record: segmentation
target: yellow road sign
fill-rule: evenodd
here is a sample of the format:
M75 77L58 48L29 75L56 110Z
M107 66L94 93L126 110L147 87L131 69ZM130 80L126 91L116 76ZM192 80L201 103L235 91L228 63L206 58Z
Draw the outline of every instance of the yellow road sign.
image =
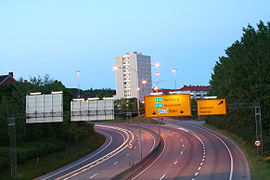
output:
M225 99L211 99L209 100L197 100L197 111L199 116L210 115L225 115L226 113L226 103Z
M145 96L145 117L149 118L152 117L163 117L182 116L191 116L191 111L190 94L179 94L175 95L170 95L150 96Z

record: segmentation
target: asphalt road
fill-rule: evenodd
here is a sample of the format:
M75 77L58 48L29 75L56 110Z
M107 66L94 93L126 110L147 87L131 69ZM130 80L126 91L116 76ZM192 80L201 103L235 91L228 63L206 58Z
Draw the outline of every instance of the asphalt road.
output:
M250 180L250 172L247 160L244 154L239 147L227 138L202 126L201 122L193 121L184 121L168 119L164 119L166 125L162 125L160 130L164 143L160 153L153 161L131 178L138 180L166 179L211 180ZM104 145L95 152L77 161L37 179L77 179L81 180L88 179L110 179L121 172L129 168L133 164L139 161L140 157L138 141L138 127L134 126L133 127L121 124L105 125L96 126L96 130L106 136L106 141ZM143 157L150 153L158 143L158 137L150 131L158 132L158 125L142 125L146 128L150 129L151 131L142 130L142 137ZM131 142L134 144L134 148L131 150L127 148L127 144Z
M230 140L225 137L210 130L200 125L200 123L193 121L184 121L165 119L166 125L162 126L161 133L165 143L161 153L157 159L151 164L135 176L132 178L137 180L164 179L186 179L193 180L197 179L204 180L233 180L231 179L250 180L250 172L247 160L243 152L239 148L239 147Z
M92 153L74 162L56 170L45 175L35 179L41 180L54 179L60 180L61 179L67 180L68 179L109 179L128 168L134 163L138 162L140 159L140 155L138 141L138 126L114 125L104 125L100 124L95 126L96 131L106 136L106 142L99 149ZM142 130L142 152L143 158L152 151L156 145L157 136L149 131L145 130ZM134 146L132 150L128 149L127 146L131 142Z

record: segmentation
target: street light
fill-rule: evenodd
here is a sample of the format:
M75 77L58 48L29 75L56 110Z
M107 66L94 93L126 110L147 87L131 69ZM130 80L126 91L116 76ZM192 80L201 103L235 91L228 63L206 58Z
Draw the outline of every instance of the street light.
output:
M132 68L129 68L129 70L132 70L136 72L136 78L138 83L135 85L137 85L137 107L138 115L139 131L139 142L140 156L142 160L142 151L141 136L141 130L140 117L140 113L139 100L140 102L139 97L139 93L140 89L139 85L138 74L137 70ZM115 71L119 70L123 70L123 68L118 66L114 66L113 69ZM143 85L147 83L147 81L146 80L142 80L142 82L141 82Z
M160 67L160 63L158 62L153 65L157 68L159 68Z
M174 73L175 87L176 90L176 73L177 69L176 68L172 68L172 72Z
M76 73L78 80L78 93L77 97L79 98L80 96L80 81L79 74L80 76L80 71L76 71Z
M158 88L159 82L159 78L160 72L155 72L156 78L156 85Z

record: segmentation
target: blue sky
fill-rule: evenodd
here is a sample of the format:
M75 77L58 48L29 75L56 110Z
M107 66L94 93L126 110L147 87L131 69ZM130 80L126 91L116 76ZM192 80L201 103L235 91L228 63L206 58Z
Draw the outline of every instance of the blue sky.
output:
M170 68L177 68L176 77L178 89L184 85L208 85L211 77L212 70L219 57L225 54L224 50L241 37L243 28L250 24L254 27L261 19L264 23L270 21L270 15L269 11L270 1L266 0L257 1L251 0L185 0L166 1L150 0L137 1L122 0L106 1L76 0L72 1L64 0L20 1L0 0L0 74L6 74L12 70L16 79L20 77L27 79L31 76L43 76L48 73L53 79L61 80L66 87L77 87L76 71L80 69L80 83L82 89L97 88L110 88L115 89L115 77L112 68L114 64L114 57L128 52L137 51L151 56L152 63L160 62L160 88L174 88L174 78ZM153 83L155 83L154 68L152 74Z

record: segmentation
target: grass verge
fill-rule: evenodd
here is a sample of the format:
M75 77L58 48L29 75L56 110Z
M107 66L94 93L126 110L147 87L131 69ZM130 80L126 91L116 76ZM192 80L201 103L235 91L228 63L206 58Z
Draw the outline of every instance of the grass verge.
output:
M204 124L204 126L215 131L228 137L236 143L244 152L248 160L250 168L251 174L251 178L254 180L263 180L270 179L270 163L266 161L260 156L255 153L257 152L252 151L250 147L243 139L236 135L232 133L228 132L224 130L218 129L217 128L213 126L208 124Z
M101 134L95 133L95 134L78 143L74 144L70 144L65 150L56 152L43 157L40 157L37 164L37 158L31 159L21 164L18 164L17 169L18 175L18 179L26 180L35 178L53 170L63 166L80 158L92 152L101 146L105 141L105 137ZM10 176L10 171L8 170L2 174L0 175L0 179L7 180L7 179L11 179Z

